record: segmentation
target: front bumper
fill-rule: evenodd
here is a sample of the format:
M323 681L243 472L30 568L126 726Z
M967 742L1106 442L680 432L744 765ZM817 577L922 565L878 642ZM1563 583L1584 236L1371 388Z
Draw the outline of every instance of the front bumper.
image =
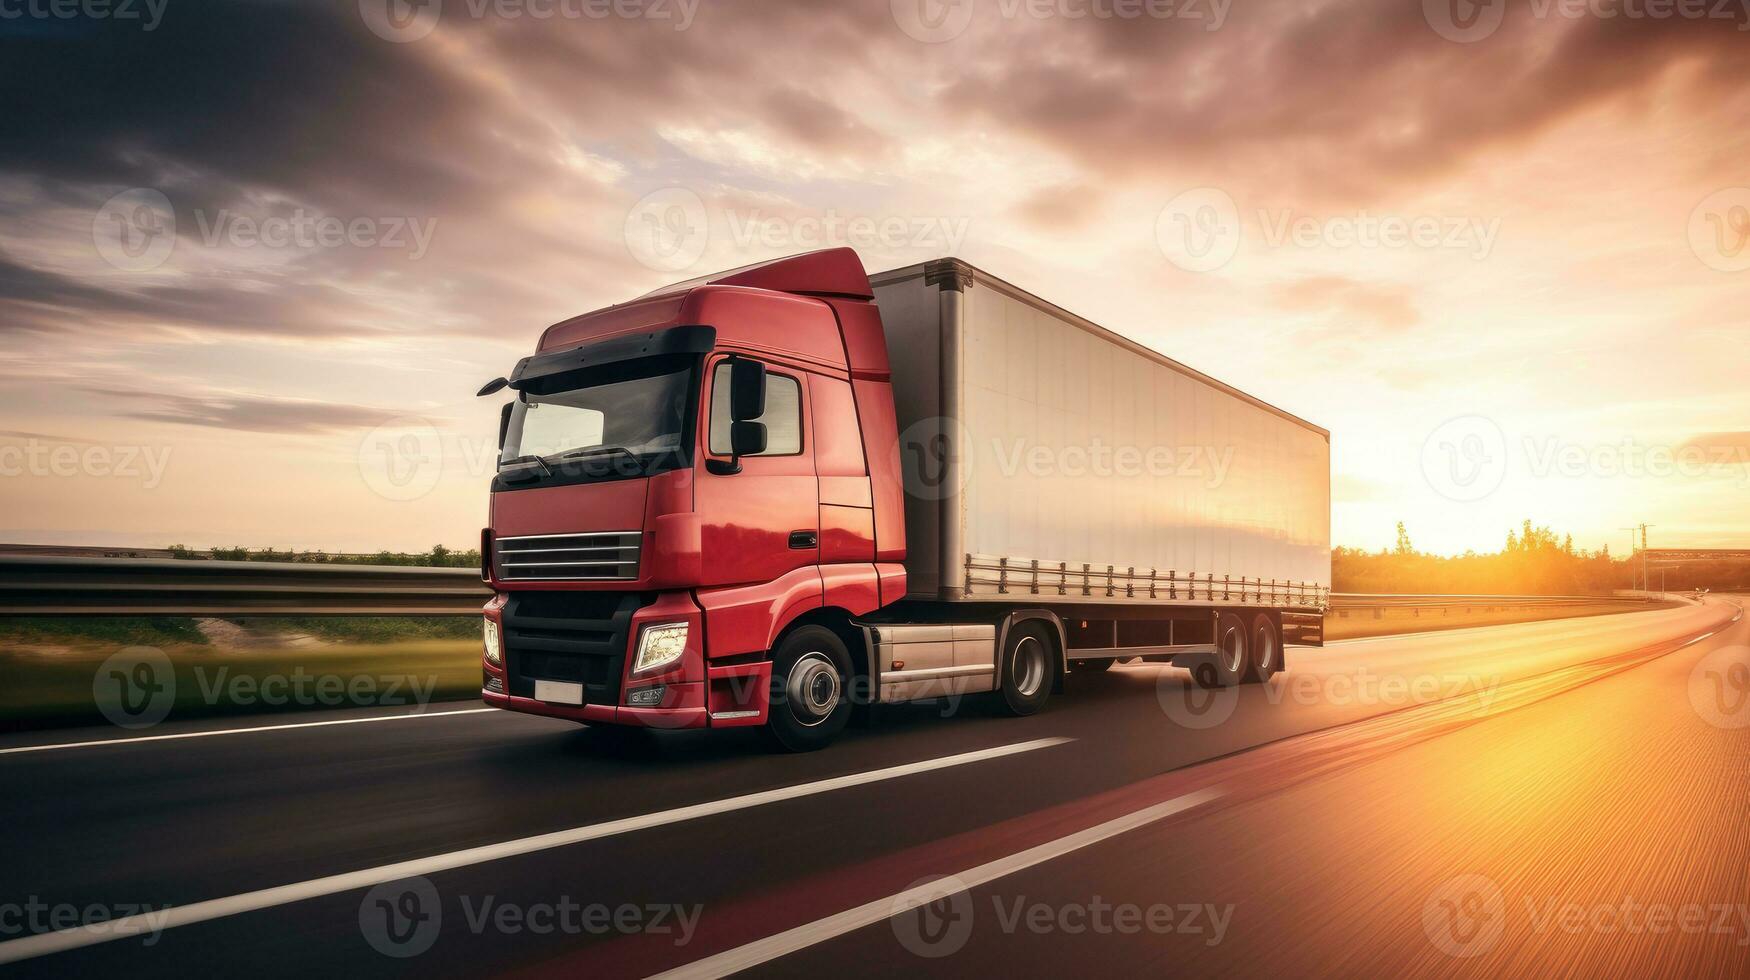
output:
M503 592L484 608L486 618L497 620L502 641L502 662L484 661L481 700L489 706L578 722L676 730L757 725L766 722L770 663L746 663L706 668L703 614L689 593L547 591ZM632 658L643 626L687 622L689 636L683 656L675 665L639 676L631 676ZM538 700L534 695L537 679L582 684L583 704L564 704ZM662 690L651 704L642 699L658 687Z

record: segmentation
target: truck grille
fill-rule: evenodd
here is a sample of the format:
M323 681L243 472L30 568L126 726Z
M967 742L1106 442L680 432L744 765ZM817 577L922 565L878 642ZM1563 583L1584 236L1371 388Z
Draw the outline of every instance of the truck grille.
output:
M511 593L503 609L506 673L510 696L533 698L536 680L556 680L583 683L586 703L617 705L633 615L649 598L641 593L610 591L539 591Z
M642 534L635 531L507 537L496 539L495 546L498 577L503 581L627 581L637 579Z

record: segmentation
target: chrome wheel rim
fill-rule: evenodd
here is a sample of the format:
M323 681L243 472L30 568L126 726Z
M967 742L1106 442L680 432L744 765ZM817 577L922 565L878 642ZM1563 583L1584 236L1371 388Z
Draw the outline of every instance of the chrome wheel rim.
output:
M1237 673L1243 668L1244 649L1243 632L1238 629L1231 628L1224 632L1220 648L1223 664L1228 673L1233 674Z
M1031 697L1042 687L1046 671L1046 660L1044 646L1035 636L1025 636L1019 640L1012 655L1010 665L1011 683L1015 691L1023 697Z
M821 652L811 652L800 658L790 673L786 686L787 700L793 717L804 726L812 727L825 721L839 705L842 686L838 671L830 658Z
M1275 647L1275 640L1274 633L1270 625L1264 624L1258 628L1255 640L1256 660L1260 674L1274 669Z

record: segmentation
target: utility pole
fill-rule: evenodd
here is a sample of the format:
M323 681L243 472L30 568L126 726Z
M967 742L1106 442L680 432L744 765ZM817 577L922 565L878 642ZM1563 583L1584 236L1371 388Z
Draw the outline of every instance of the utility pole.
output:
M1641 536L1642 580L1644 590L1650 591L1650 571L1647 541L1647 529L1652 526L1642 522L1639 526Z

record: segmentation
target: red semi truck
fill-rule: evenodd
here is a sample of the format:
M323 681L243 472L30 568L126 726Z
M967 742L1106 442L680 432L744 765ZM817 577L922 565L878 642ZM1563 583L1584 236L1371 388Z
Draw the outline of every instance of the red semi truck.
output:
M1285 644L1320 644L1329 583L1329 433L952 258L869 276L853 250L833 248L706 276L548 327L533 354L481 392L512 391L500 420L501 455L482 541L483 575L496 594L485 608L483 700L491 706L590 723L678 729L761 726L786 750L816 749L841 731L855 705L976 694L1019 716L1035 712L1074 675L1136 658L1186 667L1206 687L1265 680L1284 666Z

